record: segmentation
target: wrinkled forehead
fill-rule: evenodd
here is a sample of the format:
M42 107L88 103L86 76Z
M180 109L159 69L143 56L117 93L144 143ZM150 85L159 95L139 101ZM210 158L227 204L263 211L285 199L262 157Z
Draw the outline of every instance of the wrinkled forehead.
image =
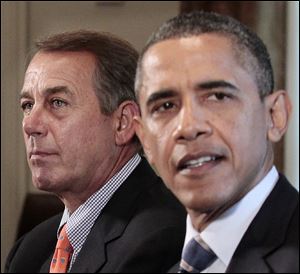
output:
M86 69L93 69L95 65L95 57L91 53L83 51L81 52L62 51L58 51L50 52L41 51L36 53L29 64L26 73L37 72L55 72L63 69L66 71L70 71L81 70L83 74Z
M92 54L85 52L38 52L33 58L29 64L25 74L24 80L24 84L23 89L27 89L32 88L42 83L57 84L56 81L61 82L65 81L65 84L70 83L75 84L80 81L87 82L91 81L94 69L95 69L95 59Z

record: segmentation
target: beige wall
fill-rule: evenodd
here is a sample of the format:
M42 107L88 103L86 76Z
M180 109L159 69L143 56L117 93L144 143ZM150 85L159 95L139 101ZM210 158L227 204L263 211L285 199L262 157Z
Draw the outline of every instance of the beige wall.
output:
M26 8L23 2L6 2L1 2L1 267L2 269L5 257L14 240L19 217L22 207L25 194L28 188L26 164L21 133L21 115L18 105L18 95L21 84L23 78L26 43L26 21L25 12Z
M111 32L131 42L137 49L141 49L149 36L160 24L168 18L172 17L179 12L179 1L119 1L124 3L120 5L99 5L100 1L74 1L71 5L69 1L57 1L55 4L51 1L31 1L29 10L30 14L29 18L30 40L33 41L36 37L55 32L77 29L92 29Z
M299 190L299 1L288 1L287 35L287 46L286 50L287 54L286 73L287 85L287 89L293 104L293 114L285 140L285 161L284 165L285 173L289 180L294 183L294 186Z

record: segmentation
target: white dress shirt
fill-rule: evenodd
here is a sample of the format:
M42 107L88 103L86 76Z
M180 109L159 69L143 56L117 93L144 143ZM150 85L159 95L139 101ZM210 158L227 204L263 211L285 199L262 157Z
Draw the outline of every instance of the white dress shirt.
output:
M213 250L217 257L216 261L201 273L225 273L235 251L247 229L260 209L266 199L278 181L279 175L274 165L269 172L260 183L259 183L238 202L231 207L205 228L200 234L205 243ZM199 233L193 228L189 214L187 217L187 224L185 242L184 247L188 242L188 241Z

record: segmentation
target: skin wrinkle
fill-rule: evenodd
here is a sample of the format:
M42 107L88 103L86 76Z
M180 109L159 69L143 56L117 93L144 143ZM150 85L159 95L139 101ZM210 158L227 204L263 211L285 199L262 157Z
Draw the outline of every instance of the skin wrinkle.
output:
M21 104L25 105L23 124L24 137L27 151L27 158L32 174L33 184L39 189L54 193L61 199L68 209L72 212L96 191L128 161L136 152L136 146L128 144L134 135L134 129L129 127L125 129L120 142L116 126L119 122L117 112L122 111L118 109L110 116L102 114L97 97L94 90L92 76L95 69L95 57L87 52L38 52L31 61L26 73L21 98ZM130 102L126 105L127 116L136 112L137 106ZM35 150L51 153L51 156L35 156L31 158L30 153ZM52 89L56 90L60 87L66 87L70 92L70 97L66 91L48 92ZM60 99L60 104L55 106L52 102Z

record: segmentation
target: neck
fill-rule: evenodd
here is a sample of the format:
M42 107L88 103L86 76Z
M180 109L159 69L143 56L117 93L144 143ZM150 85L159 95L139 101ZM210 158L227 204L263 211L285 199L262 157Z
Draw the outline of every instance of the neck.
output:
M96 192L104 186L114 175L122 169L122 168L137 152L135 148L131 146L125 146L120 149L120 152L112 165L108 167L106 175L92 180L83 184L76 190L72 189L58 195L58 196L64 204L67 207L71 214L80 206L90 197Z
M264 163L261 168L256 177L253 181L253 183L248 185L242 192L235 195L229 200L222 204L217 206L211 210L206 212L201 211L187 208L187 211L191 219L192 225L197 231L202 232L209 224L215 220L228 209L238 202L258 184L259 184L271 169L273 165L273 154L267 154Z
M219 217L219 216L225 211L221 209L211 212L207 213L203 213L193 210L187 209L187 211L191 219L192 224L194 228L195 229L200 233L213 221Z

